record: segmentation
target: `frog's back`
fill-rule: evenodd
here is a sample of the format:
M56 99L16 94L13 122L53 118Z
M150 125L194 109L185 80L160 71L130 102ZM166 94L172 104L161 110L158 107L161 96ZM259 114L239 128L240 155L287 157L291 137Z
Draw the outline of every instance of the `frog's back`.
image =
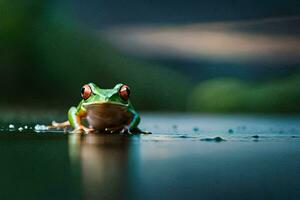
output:
M127 110L129 109L125 106L114 104L106 103L102 103L104 104L94 104L85 106L87 110L87 119L90 126L97 130L104 130L107 128L115 128L122 127L128 125L131 121L133 117L132 113Z

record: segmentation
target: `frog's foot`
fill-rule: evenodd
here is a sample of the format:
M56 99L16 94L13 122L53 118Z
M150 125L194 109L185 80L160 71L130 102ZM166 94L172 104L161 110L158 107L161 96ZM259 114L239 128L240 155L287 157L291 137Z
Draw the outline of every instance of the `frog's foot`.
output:
M48 126L48 128L66 128L70 126L70 125L69 121L61 122L63 123L58 123L54 121L52 121L52 125Z
M134 128L132 131L133 133L138 134L153 134L151 132L147 131L142 131L142 130L138 128Z
M132 134L132 133L129 126L125 126L121 129L120 133L123 134Z
M94 132L94 129L92 128L88 128L82 125L76 128L71 132L75 133L84 134L88 134Z
M139 132L137 133L144 134L152 134L152 132L139 130Z

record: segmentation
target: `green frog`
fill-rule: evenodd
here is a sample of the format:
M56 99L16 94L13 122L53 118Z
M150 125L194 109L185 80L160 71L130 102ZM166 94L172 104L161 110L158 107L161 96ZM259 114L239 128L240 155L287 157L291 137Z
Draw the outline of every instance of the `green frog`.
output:
M81 95L82 99L77 107L71 107L68 112L68 120L62 123L52 122L52 128L65 128L69 126L74 128L73 132L88 133L96 131L114 133L114 132L127 133L149 133L147 132L143 132L137 127L140 121L140 117L132 105L129 99L131 91L128 85L118 83L114 88L110 89L103 89L94 84L95 83L90 83L83 86L81 90ZM83 122L84 118L89 126L85 126Z

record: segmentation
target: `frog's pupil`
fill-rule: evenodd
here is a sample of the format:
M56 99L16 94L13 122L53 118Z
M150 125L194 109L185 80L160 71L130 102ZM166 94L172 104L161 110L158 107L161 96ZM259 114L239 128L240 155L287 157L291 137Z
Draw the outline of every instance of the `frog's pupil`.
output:
M84 94L85 89L84 86L81 90L81 94Z
M126 88L126 90L128 97L130 94L130 90L127 86Z

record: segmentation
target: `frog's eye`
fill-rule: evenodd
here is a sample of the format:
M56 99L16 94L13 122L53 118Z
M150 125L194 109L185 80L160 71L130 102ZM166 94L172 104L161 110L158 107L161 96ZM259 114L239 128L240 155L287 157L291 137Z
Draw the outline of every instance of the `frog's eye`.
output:
M88 99L90 97L92 93L92 91L89 85L84 85L81 90L81 95L84 100Z
M120 88L119 93L120 97L124 100L127 101L129 99L130 93L130 88L126 85L124 85Z

